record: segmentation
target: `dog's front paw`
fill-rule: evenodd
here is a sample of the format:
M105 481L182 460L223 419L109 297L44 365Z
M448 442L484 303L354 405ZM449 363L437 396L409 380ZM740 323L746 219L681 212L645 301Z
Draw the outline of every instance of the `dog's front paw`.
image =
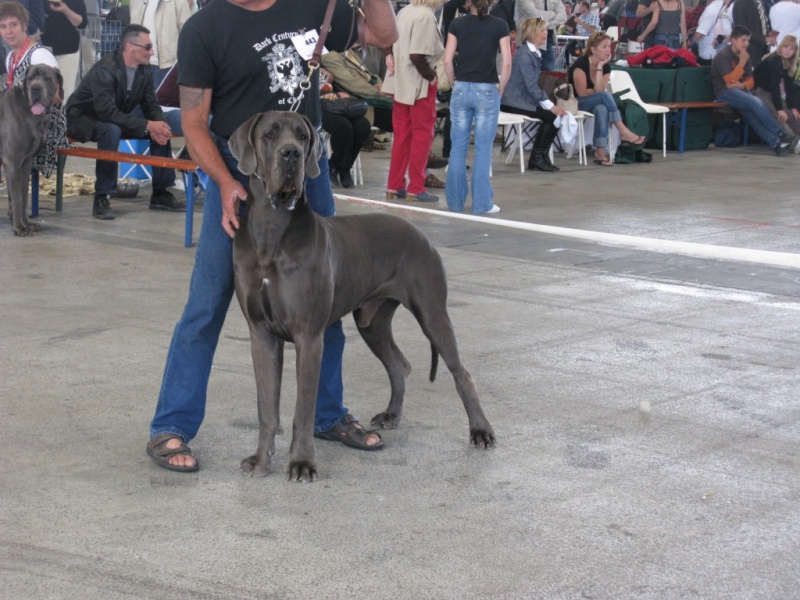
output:
M470 444L479 448L487 449L492 447L495 445L496 441L494 432L490 426L486 428L470 428Z
M242 472L246 475L257 477L265 477L270 473L271 460L269 456L264 459L262 459L256 454L246 458L241 461L240 465Z
M20 226L18 227L14 227L14 235L20 237L29 237L33 235L34 231L33 227L27 226Z
M313 482L317 475L317 470L316 466L313 462L305 460L299 460L297 461L291 461L290 463L288 472L290 481L305 482L303 481Z
M401 420L401 416L387 411L378 414L373 417L371 421L371 425L373 428L389 430L396 429L399 425Z

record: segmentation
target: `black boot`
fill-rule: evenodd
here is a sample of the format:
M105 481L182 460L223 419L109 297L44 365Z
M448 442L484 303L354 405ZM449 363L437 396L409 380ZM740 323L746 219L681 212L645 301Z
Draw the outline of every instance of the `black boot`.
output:
M115 215L110 206L109 197L108 195L102 195L95 198L94 200L92 213L95 218L103 220L111 220L115 219Z
M549 168L543 168L539 165L534 164L533 168L539 170L550 172L559 171L560 169L554 165L550 159L549 152L551 146L559 130L552 123L542 123L539 128L534 144L534 151L531 157L533 161L533 155L538 151L541 155L541 161Z
M340 170L338 172L340 181L343 188L349 189L354 187L354 181L351 174L351 170Z
M528 162L528 170L537 170L547 172L554 172L558 169L547 162L547 152L535 147Z

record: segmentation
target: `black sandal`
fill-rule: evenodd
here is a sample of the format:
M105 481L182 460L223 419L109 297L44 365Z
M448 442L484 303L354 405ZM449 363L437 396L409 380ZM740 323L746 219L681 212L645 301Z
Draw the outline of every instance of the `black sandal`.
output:
M315 432L313 437L325 440L341 442L347 446L363 450L370 451L378 450L384 447L385 444L378 434L373 430L366 430L352 414L346 414L333 428L325 432ZM376 444L370 445L366 444L366 439L371 434L377 435L380 441Z
M635 140L629 141L622 140L619 145L628 146L636 146L643 145L646 141L646 136L640 135Z
M147 445L147 453L155 462L159 466L165 469L178 472L194 472L199 470L199 463L189 447L185 444L180 436L170 433L162 433L151 439ZM169 463L169 458L181 454L190 455L195 461L194 466L177 466ZM173 438L181 440L181 445L173 449L166 447L166 442Z

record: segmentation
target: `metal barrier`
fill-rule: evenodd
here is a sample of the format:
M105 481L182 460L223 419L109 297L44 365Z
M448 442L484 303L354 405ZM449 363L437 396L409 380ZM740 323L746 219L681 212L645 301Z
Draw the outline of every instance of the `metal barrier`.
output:
M123 28L120 21L107 20L93 14L87 18L87 27L81 31L81 45L79 74L81 79L90 68L104 56L118 48L120 39L120 35Z

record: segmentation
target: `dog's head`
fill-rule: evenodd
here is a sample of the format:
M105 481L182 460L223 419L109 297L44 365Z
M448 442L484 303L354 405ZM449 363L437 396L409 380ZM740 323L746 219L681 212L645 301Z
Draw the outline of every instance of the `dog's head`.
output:
M24 87L25 94L30 106L31 112L35 115L43 115L48 107L57 101L60 101L60 90L63 89L63 79L58 70L47 65L38 64L31 66L28 70L25 78Z
M239 127L228 140L232 155L240 162L238 168L243 174L256 177L263 185L267 196L275 207L282 203L292 210L303 193L305 177L314 178L320 175L318 161L322 150L316 130L306 117L293 112L271 111L255 115Z

